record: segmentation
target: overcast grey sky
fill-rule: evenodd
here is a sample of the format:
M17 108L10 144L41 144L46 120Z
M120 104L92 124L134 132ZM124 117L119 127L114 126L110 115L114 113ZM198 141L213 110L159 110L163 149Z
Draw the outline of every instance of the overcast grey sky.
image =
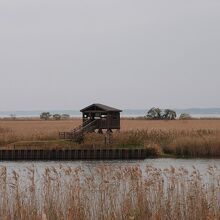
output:
M17 0L0 0L0 110L68 109L78 109L94 102L102 103L121 108L148 108L154 106L176 108L201 107L220 107L220 0L214 0L115 0Z

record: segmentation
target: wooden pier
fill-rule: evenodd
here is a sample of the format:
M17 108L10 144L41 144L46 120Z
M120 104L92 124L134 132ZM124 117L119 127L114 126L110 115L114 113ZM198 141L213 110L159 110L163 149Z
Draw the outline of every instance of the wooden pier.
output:
M23 161L27 160L32 161L41 160L39 161L58 160L62 161L69 160L67 161L76 160L124 160L143 159L154 156L155 155L150 155L147 149L75 149L71 150L0 150L0 160L11 161Z

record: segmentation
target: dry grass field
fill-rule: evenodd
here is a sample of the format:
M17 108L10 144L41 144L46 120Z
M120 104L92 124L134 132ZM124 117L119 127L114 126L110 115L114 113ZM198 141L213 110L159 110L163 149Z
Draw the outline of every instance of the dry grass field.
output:
M115 132L112 137L111 143L111 147L150 147L154 146L158 151L166 154L170 154L190 156L220 156L220 120L185 120L163 121L121 119L121 132ZM98 134L86 135L84 142L81 146L72 142L59 142L58 133L60 131L69 131L82 123L80 118L75 119L56 121L27 120L9 121L0 120L0 147L10 147L15 146L21 148L26 147L49 148L78 147L88 147L90 146L103 147L104 140L103 136Z
M57 135L57 132L62 131L68 131L80 125L81 123L81 118L76 118L71 120L51 121L34 120L12 121L8 121L0 120L0 132L1 134L4 130L13 132L15 135L22 136L31 136L36 134L40 134L43 136L52 136ZM179 120L167 121L139 120L121 119L121 131L142 130L161 130L165 131L170 130L182 131L183 130L187 131L196 130L220 130L220 120Z
M145 129L152 130L184 130L188 131L193 130L202 130L206 129L211 130L220 130L220 120L166 120L160 121L162 120L126 120L126 119L121 121L122 131L125 130L147 130Z

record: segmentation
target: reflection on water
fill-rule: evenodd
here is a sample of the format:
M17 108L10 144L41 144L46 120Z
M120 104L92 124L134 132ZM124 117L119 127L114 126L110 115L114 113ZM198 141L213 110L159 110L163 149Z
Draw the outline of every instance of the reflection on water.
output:
M121 161L117 160L111 161L45 161L35 161L29 162L25 161L13 162L9 162L1 161L0 166L6 166L9 172L12 170L19 171L21 172L27 167L33 166L39 173L43 172L47 167L53 167L57 168L61 166L64 167L72 167L70 168L79 167L91 170L101 165L109 165L113 167L139 165L142 169L146 166L152 166L157 168L162 169L170 168L171 166L178 169L182 167L191 171L194 167L203 173L211 166L215 166L220 171L220 159L181 159L165 158L160 159L156 159L136 160L131 160L127 161L123 160Z

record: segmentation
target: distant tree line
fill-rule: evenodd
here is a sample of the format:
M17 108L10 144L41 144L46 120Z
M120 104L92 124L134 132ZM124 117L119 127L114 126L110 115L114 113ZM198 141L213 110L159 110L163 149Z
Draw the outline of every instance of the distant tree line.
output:
M175 111L171 109L165 109L163 110L159 108L153 107L147 113L145 117L146 119L155 120L175 120L177 117L177 115ZM70 118L70 115L66 114L53 114L53 115L49 112L42 112L40 115L40 119L45 120L51 120L49 119L58 120L66 120ZM179 116L180 121L181 120L184 120L191 119L191 117L189 114L183 113Z
M148 111L146 116L144 116L148 119L155 120L175 120L177 117L177 115L175 111L171 109L165 109L163 110L159 108L154 107L152 108ZM183 113L182 113L179 118L181 120L187 119L191 119L191 116L189 114Z
M170 109L161 110L163 109L153 107L153 108L150 109L147 113L146 117L147 119L158 120L172 120L176 119L177 115L175 111Z
M70 115L66 114L53 114L53 115L49 112L42 112L40 115L40 119L45 120L53 119L56 120L65 120L70 118Z

